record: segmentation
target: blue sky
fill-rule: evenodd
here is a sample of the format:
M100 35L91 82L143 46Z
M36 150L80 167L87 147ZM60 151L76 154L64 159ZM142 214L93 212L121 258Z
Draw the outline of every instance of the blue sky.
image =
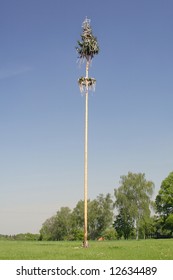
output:
M120 175L126 175L128 171L145 173L147 179L155 182L155 195L159 191L161 181L173 170L173 132L172 128L173 112L172 108L173 98L173 35L173 2L169 0L111 0L103 1L89 0L84 3L79 0L0 0L0 32L1 36L0 53L0 216L0 234L13 234L21 232L38 232L43 222L63 206L74 207L79 200L83 198L83 180L84 98L80 93L76 80L85 73L85 65L78 66L75 47L82 31L81 26L86 16L90 19L94 34L98 39L100 47L100 54L94 58L90 70L90 76L97 78L96 92L90 93L89 102L89 196L92 200L99 194L113 193L115 188L119 186Z

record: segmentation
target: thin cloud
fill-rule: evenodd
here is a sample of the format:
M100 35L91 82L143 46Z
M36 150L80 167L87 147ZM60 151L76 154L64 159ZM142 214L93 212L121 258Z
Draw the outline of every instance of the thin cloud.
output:
M0 69L0 80L6 79L21 75L22 74L26 72L31 71L31 68L29 67L17 67L19 68L5 69Z

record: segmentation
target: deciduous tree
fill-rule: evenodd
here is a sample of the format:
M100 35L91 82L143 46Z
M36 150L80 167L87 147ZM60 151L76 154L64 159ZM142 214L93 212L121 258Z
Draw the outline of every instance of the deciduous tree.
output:
M140 238L139 237L139 232L141 221L145 219L145 221L148 219L146 218L150 216L150 208L151 198L153 191L154 187L154 183L151 181L147 181L145 177L145 174L139 173L138 174L129 172L127 176L121 176L120 185L118 189L115 189L115 205L119 213L118 219L122 220L124 224L124 225L128 225L127 221L129 220L131 226L131 221L136 230L136 239Z
M169 215L173 213L173 172L171 172L168 176L167 178L166 178L162 181L160 189L158 194L156 197L156 201L155 199L157 213L160 215L166 220Z

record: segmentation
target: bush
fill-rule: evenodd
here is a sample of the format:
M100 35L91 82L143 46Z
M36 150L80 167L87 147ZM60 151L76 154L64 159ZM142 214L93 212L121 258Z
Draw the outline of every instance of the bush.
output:
M113 228L109 228L104 231L102 236L107 240L114 240L118 239L118 236L116 230L112 227Z

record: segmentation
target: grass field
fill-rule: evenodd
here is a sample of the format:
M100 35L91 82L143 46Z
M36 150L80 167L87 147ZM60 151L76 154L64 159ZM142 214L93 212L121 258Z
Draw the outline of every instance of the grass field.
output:
M142 240L138 241L134 240L124 241L102 241L104 242L93 241L89 242L89 248L83 249L80 242L59 242L50 242L36 241L32 242L28 241L0 241L0 260L173 260L173 239L159 240L149 239L151 240Z

